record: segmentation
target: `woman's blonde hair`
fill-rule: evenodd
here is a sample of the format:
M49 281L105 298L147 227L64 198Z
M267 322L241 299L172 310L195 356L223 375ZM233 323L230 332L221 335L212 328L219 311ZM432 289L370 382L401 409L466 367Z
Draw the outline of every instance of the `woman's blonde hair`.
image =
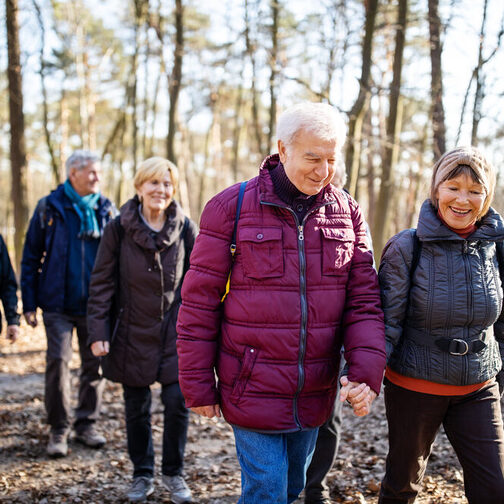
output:
M179 178L178 169L174 163L162 157L152 157L143 161L140 165L134 177L134 186L137 191L146 181L156 178L162 179L168 172L170 175L172 184L174 188L174 195L175 193Z
M493 166L484 156L479 150L471 146L466 147L460 147L446 153L438 160L433 169L431 184L431 202L437 209L438 205L437 198L437 193L439 185L446 180L450 180L464 173L470 176L476 182L482 185L485 191L485 200L480 214L477 218L479 219L487 213L493 200L496 182L496 173Z

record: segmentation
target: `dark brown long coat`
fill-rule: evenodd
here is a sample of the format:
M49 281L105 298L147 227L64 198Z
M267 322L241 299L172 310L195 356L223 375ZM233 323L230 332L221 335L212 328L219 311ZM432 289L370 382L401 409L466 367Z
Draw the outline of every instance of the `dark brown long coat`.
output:
M196 225L190 220L184 232L185 217L179 204L174 200L166 211L167 219L163 229L158 233L153 233L143 221L139 212L139 201L135 196L121 207L120 225L113 221L105 228L91 278L88 314L89 344L98 341L111 341L110 354L103 358L102 367L106 378L131 386L145 386L157 381L166 384L178 381L178 369L176 347L176 321L181 300L180 289L188 262L186 258L191 252L196 234Z

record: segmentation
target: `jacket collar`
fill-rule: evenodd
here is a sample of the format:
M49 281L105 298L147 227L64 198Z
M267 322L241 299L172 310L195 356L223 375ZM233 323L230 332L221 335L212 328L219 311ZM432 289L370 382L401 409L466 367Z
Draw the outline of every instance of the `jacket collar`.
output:
M154 251L162 250L170 246L179 238L184 222L184 214L178 202L173 200L165 212L167 218L163 228L157 233L153 233L142 220L139 211L139 207L140 203L136 195L122 206L120 212L120 221L127 234L129 234L136 243L143 248Z
M58 213L62 216L63 220L65 217L65 207L69 204L69 200L66 196L64 190L63 184L61 184L47 196L47 203L54 207ZM98 215L102 218L108 214L112 217L116 214L115 208L110 200L102 195L101 195L98 201Z
M445 240L456 241L465 240L455 232L451 230L439 219L436 209L429 198L422 205L419 216L417 228L417 234L420 240L425 241ZM500 215L491 207L488 212L479 223L478 227L475 232L466 239L472 241L480 240L499 241L504 239L504 223Z

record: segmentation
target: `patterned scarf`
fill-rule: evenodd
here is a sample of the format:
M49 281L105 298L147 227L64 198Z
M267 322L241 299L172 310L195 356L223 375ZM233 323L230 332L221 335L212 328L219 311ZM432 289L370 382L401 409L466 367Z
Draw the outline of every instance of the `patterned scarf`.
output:
M100 197L100 193L92 193L82 197L76 192L68 179L64 182L64 191L66 195L70 200L74 208L80 219L81 223L79 238L90 239L95 238L99 238L101 234L95 212L95 208Z

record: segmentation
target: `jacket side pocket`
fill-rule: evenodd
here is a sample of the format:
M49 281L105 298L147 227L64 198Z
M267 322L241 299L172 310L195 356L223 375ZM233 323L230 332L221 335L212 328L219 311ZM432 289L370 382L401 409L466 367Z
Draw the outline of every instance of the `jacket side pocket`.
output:
M237 405L244 391L248 381L252 373L253 368L257 357L257 351L254 347L247 346L244 352L242 359L242 363L239 375L237 377L234 383L231 395L230 396L230 401L235 405Z

